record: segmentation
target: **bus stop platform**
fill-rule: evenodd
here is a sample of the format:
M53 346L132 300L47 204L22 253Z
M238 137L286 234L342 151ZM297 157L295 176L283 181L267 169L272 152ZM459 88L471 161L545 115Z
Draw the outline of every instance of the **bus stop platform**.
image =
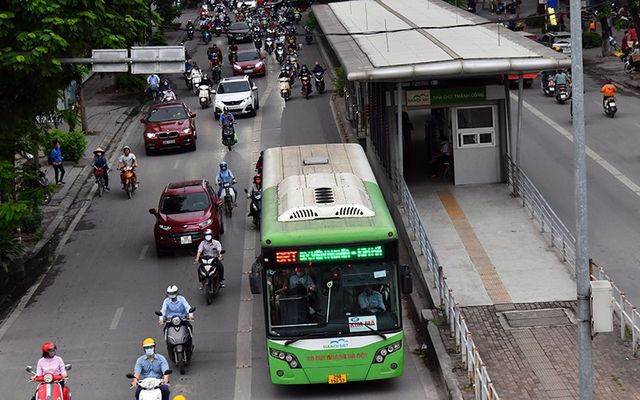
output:
M521 204L511 196L507 184L463 186L443 185L438 180L409 179L407 183L424 227L441 265L491 379L501 399L578 399L578 362L576 316L576 284L568 268L547 243ZM618 320L613 333L599 333L593 341L594 399L640 399L640 360L633 357L630 347L620 335ZM468 386L466 369L462 367L459 355L451 354L463 399L474 399L474 390ZM455 353L455 345L449 333L447 323L439 326L440 335L449 353Z

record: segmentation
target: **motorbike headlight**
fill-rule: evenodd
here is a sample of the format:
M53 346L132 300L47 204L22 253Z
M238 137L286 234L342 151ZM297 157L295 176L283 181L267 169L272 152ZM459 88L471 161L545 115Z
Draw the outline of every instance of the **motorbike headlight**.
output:
M180 325L181 321L181 318L179 316L176 316L172 317L171 321L173 325Z
M145 134L147 138L152 139L156 137L156 134L152 132L148 132Z
M163 230L165 231L169 231L171 228L171 226L167 225L159 224L158 227Z
M51 374L45 374L43 379L46 384L53 382L53 375Z
M208 219L206 220L201 222L197 225L201 228L204 228L208 226L212 223L212 219Z

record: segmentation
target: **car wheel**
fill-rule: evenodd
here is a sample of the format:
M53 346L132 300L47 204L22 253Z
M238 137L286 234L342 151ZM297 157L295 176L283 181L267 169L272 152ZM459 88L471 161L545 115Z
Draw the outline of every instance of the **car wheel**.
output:
M165 249L157 245L156 246L156 254L158 258L160 258L166 256L168 253L169 252Z
M255 110L258 110L260 107L259 101L256 102Z
M150 156L154 154L154 151L147 147L145 147L145 154L148 156Z
M196 151L197 149L197 144L195 140L195 137L194 140L189 148L190 151Z

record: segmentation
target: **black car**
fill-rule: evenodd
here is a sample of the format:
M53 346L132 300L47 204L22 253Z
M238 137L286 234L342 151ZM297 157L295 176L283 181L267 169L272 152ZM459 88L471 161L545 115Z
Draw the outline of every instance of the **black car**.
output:
M227 34L229 42L235 41L236 43L245 42L252 42L252 36L250 28L247 22L235 22L229 26Z

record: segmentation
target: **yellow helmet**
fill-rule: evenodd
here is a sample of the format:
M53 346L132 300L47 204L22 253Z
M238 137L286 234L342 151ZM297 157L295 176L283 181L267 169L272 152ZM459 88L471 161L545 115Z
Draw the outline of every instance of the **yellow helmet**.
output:
M147 338L143 340L143 347L148 347L155 346L156 344L154 339L152 338Z
M173 400L187 400L187 398L183 395L178 395L174 397Z

